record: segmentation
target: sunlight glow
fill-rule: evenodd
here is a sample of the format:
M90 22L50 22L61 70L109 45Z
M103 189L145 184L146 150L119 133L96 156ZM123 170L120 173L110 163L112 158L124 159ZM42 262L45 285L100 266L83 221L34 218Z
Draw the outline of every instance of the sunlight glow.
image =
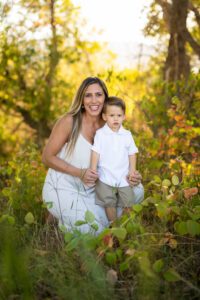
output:
M80 6L81 17L85 18L86 24L83 34L87 38L101 42L107 42L110 49L118 55L118 63L122 66L130 65L130 62L134 60L133 56L138 56L139 51L141 50L141 45L146 48L146 52L151 47L153 43L152 39L144 37L142 31L143 28L147 19L144 11L143 10L150 2L150 0L142 0L138 1L130 0L73 0L74 5Z

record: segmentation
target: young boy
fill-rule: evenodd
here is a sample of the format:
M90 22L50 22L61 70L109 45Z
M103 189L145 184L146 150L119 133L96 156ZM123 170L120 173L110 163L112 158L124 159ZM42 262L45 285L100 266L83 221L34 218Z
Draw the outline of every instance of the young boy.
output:
M98 169L99 180L97 182L95 187L96 197L96 204L104 207L109 221L114 221L117 216L117 206L124 208L131 207L134 203L133 201L134 197L133 190L129 185L127 181L127 175L130 176L136 171L136 154L138 150L131 135L130 131L123 128L122 124L125 118L125 104L123 100L117 97L109 97L108 101L104 105L102 117L106 123L103 127L97 130L92 148L91 161L91 168L96 171Z

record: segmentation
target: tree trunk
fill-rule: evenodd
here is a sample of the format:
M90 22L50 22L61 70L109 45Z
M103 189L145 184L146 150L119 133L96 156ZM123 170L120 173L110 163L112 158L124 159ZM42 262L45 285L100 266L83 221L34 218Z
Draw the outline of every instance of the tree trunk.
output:
M186 53L186 48L185 50L186 42L185 33L186 27L186 23L188 11L188 0L181 0L181 4L179 0L172 0L171 12L170 17L170 36L168 48L168 53L165 64L164 73L164 78L168 81L174 81L179 80L183 78L188 78L190 71L189 58Z

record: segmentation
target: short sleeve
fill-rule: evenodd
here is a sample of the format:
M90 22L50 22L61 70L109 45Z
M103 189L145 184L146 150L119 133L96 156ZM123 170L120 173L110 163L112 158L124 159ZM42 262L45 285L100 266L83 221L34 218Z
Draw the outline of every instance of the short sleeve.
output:
M94 138L94 142L91 149L99 154L100 154L100 139L101 141L100 137L100 133L98 132L97 131Z
M131 134L131 132L128 136L128 155L132 155L136 153L138 153L138 149Z

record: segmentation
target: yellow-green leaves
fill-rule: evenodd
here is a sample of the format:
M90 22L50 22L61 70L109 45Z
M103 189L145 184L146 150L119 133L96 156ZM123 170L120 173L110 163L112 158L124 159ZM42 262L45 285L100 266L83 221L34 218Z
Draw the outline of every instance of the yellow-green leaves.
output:
M95 218L94 214L90 211L86 211L85 216L85 221L88 223L93 223L95 219Z
M120 228L112 228L111 230L112 234L118 238L118 239L123 240L125 239L127 232L125 228L122 228L118 227Z
M173 175L172 178L172 184L176 186L179 184L179 179L177 175Z
M162 182L162 186L164 187L168 187L171 186L171 181L168 179L164 179Z
M177 233L179 233L181 235L190 234L192 236L199 235L200 233L200 223L194 220L189 220L185 221L175 222L174 227Z
M155 261L153 265L153 270L157 273L158 273L162 270L164 266L164 262L163 259L159 259Z
M179 281L181 279L179 274L172 268L170 268L164 273L164 277L166 281L172 282Z
M33 224L35 220L33 214L30 212L28 212L25 216L25 218L24 219L27 224Z

